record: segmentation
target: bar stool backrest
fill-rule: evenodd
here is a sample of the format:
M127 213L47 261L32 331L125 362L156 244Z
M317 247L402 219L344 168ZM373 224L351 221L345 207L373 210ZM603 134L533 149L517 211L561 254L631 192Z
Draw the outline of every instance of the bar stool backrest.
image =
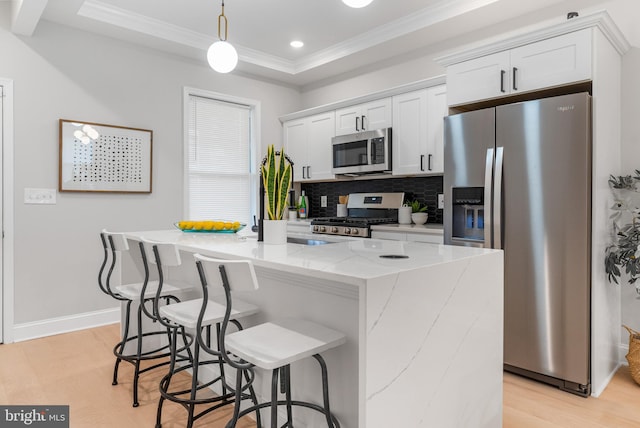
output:
M228 279L227 283L230 290L237 291L250 291L259 289L257 278L253 264L247 260L224 260L207 257L200 254L195 254L194 257L201 273L201 279L205 279L207 288L218 287L224 288L223 279L220 268L224 265L224 271Z
M253 264L247 260L226 260L216 259L195 254L195 259L203 290L203 301L196 330L196 337L201 347L205 345L201 332L202 320L206 309L209 291L213 287L221 287L225 290L226 302L226 310L218 338L218 349L224 360L233 367L237 369L250 369L251 364L233 359L226 353L225 338L229 323L233 304L231 291L256 291L259 287Z
M150 262L157 265L174 267L182 265L182 260L180 256L180 253L175 245L164 242L155 242L142 238L142 242L144 246L144 250ZM157 254L154 250L154 246L157 250Z
M123 234L109 232L105 229L103 229L100 234L104 250L104 259L98 274L98 283L102 291L118 300L126 300L111 290L111 280L116 266L118 253L130 250L127 241ZM106 276L104 274L106 268Z
M113 251L120 252L128 251L129 249L128 243L126 238L125 238L124 234L120 233L112 233L104 231L106 233Z

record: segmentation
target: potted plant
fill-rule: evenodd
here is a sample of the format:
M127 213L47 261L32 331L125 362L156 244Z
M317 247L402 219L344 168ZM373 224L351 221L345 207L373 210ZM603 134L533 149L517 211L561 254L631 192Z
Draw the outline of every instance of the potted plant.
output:
M610 176L609 184L614 193L614 204L611 209L615 212L611 215L613 226L613 243L605 249L605 270L609 281L618 284L624 270L628 284L635 286L636 293L640 294L640 284L636 282L640 276L640 194L637 185L640 180L640 170L635 170L635 176ZM629 332L629 351L626 356L632 377L640 385L640 333L626 326L622 326Z
M275 244L285 244L287 238L286 219L285 214L288 210L287 200L292 179L292 166L285 155L283 147L278 154L272 144L267 147L267 155L261 167L261 173L264 187L266 211L267 219L263 219L263 242Z
M422 204L418 199L416 199L407 202L406 205L410 206L412 211L411 218L413 222L418 225L426 224L428 217L428 213L426 212L428 207L426 204Z

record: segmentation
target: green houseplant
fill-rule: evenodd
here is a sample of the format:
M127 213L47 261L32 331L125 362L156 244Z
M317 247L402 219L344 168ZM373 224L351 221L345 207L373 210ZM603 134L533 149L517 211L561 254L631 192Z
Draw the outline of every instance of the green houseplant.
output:
M606 248L605 263L605 268L609 281L617 284L624 270L628 278L628 283L636 286L636 290L640 295L640 285L636 284L640 274L640 193L636 187L640 179L640 170L635 170L635 176L610 176L609 184L614 193L614 204L611 208L613 212L610 217L613 224L614 242Z
M426 223L428 219L428 215L427 212L428 206L422 203L417 199L406 201L405 205L410 206L412 211L411 218L413 223L420 225Z
M261 171L265 192L265 196L268 220L282 220L287 209L287 200L292 178L292 168L291 164L286 157L283 148L277 155L273 144L268 146L267 151L266 162L261 166Z
M427 205L421 203L418 199L416 199L405 202L405 206L410 206L412 210L412 213L425 212L427 211L428 207Z
M285 214L288 210L287 200L292 179L292 166L286 156L283 147L278 154L272 144L267 147L267 155L261 167L261 173L264 187L266 211L267 219L262 221L263 233L263 242L273 244L282 244L286 243L287 235Z
M640 170L635 170L635 175L619 176L610 175L609 184L614 194L614 203L612 207L613 212L611 216L613 227L613 243L605 249L605 270L609 281L619 284L618 280L625 274L630 285L634 285L636 292L640 295L640 285L637 281L640 275L640 193L637 186L640 181ZM640 385L640 333L626 326L622 326L629 332L629 351L626 356L629 366L630 373L635 382Z

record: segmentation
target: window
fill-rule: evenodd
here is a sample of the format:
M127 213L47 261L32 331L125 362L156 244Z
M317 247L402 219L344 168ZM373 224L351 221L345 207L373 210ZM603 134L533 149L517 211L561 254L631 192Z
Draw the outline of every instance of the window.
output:
M253 131L258 103L247 100L240 100L218 94L205 94L191 90L186 92L186 125L185 158L185 207L186 217L192 220L215 219L227 219L252 224L253 216L256 212L257 178L255 171L255 150L256 144Z

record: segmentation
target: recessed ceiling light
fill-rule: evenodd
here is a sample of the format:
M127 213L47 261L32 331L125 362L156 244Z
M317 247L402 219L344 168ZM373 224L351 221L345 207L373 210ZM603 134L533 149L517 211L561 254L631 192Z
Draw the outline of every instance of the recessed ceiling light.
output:
M370 4L373 0L341 0L348 6L354 8L361 8L366 6Z
M304 43L301 41L295 40L291 42L290 41L290 46L294 47L295 48L300 48L304 46Z

